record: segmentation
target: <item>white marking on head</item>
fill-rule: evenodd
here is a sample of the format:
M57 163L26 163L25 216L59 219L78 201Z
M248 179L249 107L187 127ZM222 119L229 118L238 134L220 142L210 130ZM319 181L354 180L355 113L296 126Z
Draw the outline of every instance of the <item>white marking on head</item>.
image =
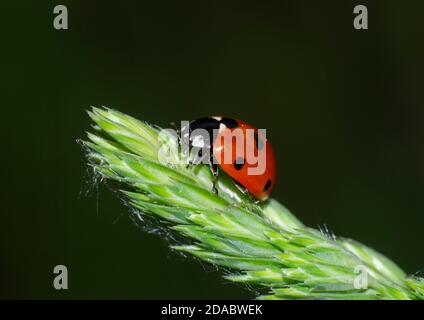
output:
M203 148L205 144L203 137L204 136L198 135L196 135L193 139L192 144L194 147Z

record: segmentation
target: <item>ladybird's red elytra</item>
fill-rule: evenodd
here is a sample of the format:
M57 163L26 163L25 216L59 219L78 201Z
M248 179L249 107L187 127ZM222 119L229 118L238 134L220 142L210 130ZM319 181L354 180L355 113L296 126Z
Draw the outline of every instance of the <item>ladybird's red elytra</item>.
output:
M210 155L217 161L211 164L212 172L217 175L217 166L224 171L258 200L264 200L269 197L274 187L276 179L276 165L275 156L271 145L264 135L262 131L240 120L221 116L201 118L190 122L190 131L191 133L197 129L203 129L207 131L212 140L206 147L210 149ZM250 174L258 164L252 163L247 158L249 150L254 152L255 155L265 151L266 157L266 161L263 170L255 174ZM241 142L244 144L243 153L238 152L237 144ZM195 141L196 137L190 136L190 141ZM226 140L226 136L231 137Z

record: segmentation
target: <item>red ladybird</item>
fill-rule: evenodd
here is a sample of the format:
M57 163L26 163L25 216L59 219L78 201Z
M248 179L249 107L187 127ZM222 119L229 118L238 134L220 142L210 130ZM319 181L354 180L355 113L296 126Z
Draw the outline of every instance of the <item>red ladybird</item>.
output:
M209 148L211 170L217 178L218 172L218 167L224 171L258 200L265 200L272 192L276 179L276 166L274 153L270 143L260 130L240 120L224 117L207 117L192 121L189 126L190 134L190 146L205 148ZM257 160L260 153L266 157L265 164L264 162L262 168L258 168L259 159L257 163L252 163L252 151ZM196 129L202 129L207 132L210 138L208 143L202 138L200 139ZM239 145L244 143L244 147L238 149ZM199 150L199 155L201 158L201 153Z

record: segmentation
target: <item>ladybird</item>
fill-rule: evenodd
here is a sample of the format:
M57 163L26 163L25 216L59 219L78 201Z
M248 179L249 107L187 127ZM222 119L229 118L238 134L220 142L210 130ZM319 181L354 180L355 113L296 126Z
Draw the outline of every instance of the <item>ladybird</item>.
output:
M273 190L276 180L276 164L274 152L269 141L267 140L262 131L240 120L227 117L216 116L202 118L189 122L189 129L190 134L189 139L190 147L200 147L209 151L210 162L208 162L215 179L213 187L213 191L217 193L215 186L216 179L218 178L218 169L221 169L234 179L237 185L260 201L267 199ZM202 129L207 132L210 139L206 140L196 134L196 129ZM259 168L259 153L265 155L261 168ZM255 158L249 157L252 152L258 163L254 163ZM240 144L244 144L241 149L237 149ZM201 150L198 155L201 156Z

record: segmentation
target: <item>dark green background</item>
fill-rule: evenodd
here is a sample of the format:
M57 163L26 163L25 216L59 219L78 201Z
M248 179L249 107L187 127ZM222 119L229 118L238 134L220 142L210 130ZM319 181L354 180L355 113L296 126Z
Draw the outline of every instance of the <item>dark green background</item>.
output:
M424 1L278 1L265 3L201 1L4 1L1 5L1 109L3 177L0 228L0 298L252 298L253 294L223 280L214 269L171 252L162 238L139 230L130 219L127 208L105 187L95 188L87 198L83 193L93 184L87 174L83 152L76 142L91 127L85 111L90 105L105 105L166 127L172 121L193 119L210 114L221 114L239 118L267 130L278 157L278 184L274 194L304 222L313 227L326 225L336 234L354 238L388 255L410 274L424 268L423 241L424 214L423 193L424 180L423 33ZM369 3L369 31L355 31L352 26L354 4ZM53 266L64 263L69 269L69 291L55 291L52 286ZM69 31L53 30L53 6L66 3L69 10Z

